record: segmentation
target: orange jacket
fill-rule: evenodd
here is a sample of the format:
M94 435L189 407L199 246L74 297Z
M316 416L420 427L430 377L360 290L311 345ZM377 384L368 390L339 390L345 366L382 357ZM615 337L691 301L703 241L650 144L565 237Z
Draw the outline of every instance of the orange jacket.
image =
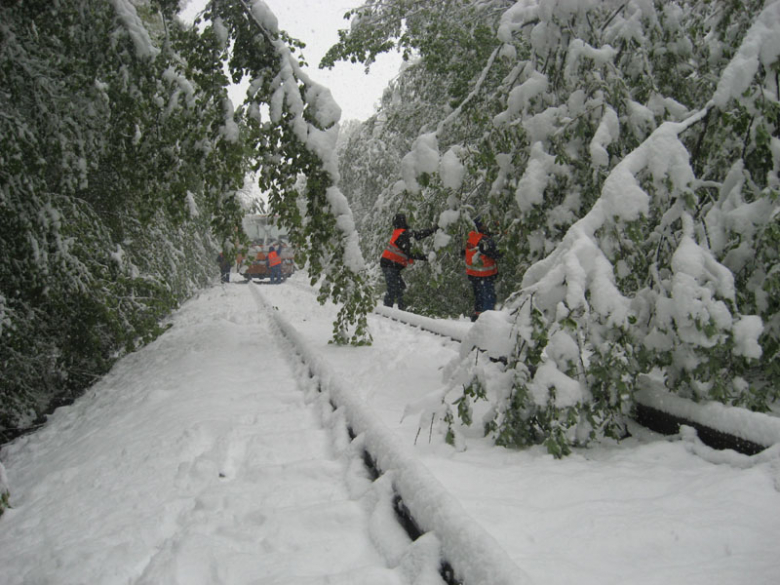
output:
M400 228L394 230L389 243L382 254L382 258L385 258L402 266L407 266L413 264L413 260L408 256L396 245L396 241L401 234L407 230Z
M268 253L268 263L270 267L273 267L278 265L281 264L282 260L281 259L275 250Z
M481 277L486 277L496 275L498 271L497 265L495 260L483 254L479 253L478 246L481 239L486 236L480 232L471 231L466 244L465 262L467 275Z

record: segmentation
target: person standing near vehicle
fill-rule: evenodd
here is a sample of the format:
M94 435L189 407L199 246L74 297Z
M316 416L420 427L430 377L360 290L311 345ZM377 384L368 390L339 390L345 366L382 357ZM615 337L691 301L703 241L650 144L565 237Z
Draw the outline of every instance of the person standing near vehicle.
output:
M503 255L498 251L495 241L479 217L474 220L475 229L469 233L464 252L467 276L472 285L474 294L474 312L471 317L471 322L475 321L483 311L494 309L496 301L494 282L498 274L497 260Z
M431 228L419 230L409 230L405 214L399 213L394 216L393 225L394 230L387 246L383 252L380 260L380 264L386 283L387 291L384 298L384 305L390 307L396 304L400 310L405 310L403 295L406 285L401 275L401 271L407 266L412 264L414 260L427 261L427 256L415 254L411 251L412 238L419 240L429 236L437 230L438 226Z
M275 248L271 245L267 257L267 265L270 270L270 280L271 284L279 284L282 280L281 268L282 260Z
M230 283L230 277L231 265L224 252L220 252L217 258L217 262L219 266L221 274L221 283Z

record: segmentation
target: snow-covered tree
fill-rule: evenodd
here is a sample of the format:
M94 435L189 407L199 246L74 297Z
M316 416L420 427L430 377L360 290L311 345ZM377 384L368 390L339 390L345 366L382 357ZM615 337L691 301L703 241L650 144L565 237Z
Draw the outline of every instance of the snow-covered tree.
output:
M250 84L247 104L242 110L242 120L261 190L268 194L269 210L289 229L298 259L306 263L312 281L321 280L321 301L329 298L343 305L334 324L334 340L338 343L370 343L365 314L373 308L373 292L365 280L364 265L352 214L346 199L337 186L339 178L336 150L341 112L328 89L312 81L301 69L301 61L292 53L297 44L279 29L277 19L263 2L226 2L212 1L203 14L216 34L223 37L224 51L234 83L248 77ZM305 177L304 185L299 189L299 176Z
M82 2L11 2L0 6L0 336L0 433L29 425L44 410L75 397L123 353L153 339L161 330L160 320L181 301L206 284L215 271L217 250L233 246L243 213L238 191L250 168L260 169L260 186L270 192L271 208L293 231L293 237L314 278L324 277L323 295L345 304L333 329L336 342L367 343L365 315L372 304L371 290L363 283L362 264L350 211L336 184L338 173L333 155L339 111L325 90L306 80L287 46L296 44L279 30L264 2L216 1L208 5L206 26L187 28L176 19L177 0L86 0ZM227 95L226 59L236 81L246 75L253 79L252 102L237 113ZM302 173L308 180L303 196L293 187Z
M377 197L431 211L454 238L438 240L441 273L461 273L455 249L462 245L463 228L477 213L496 222L506 256L502 266L507 328L495 326L511 339L504 364L481 359L474 349L451 368L459 415L466 423L474 400L486 400L492 405L483 423L501 445L545 443L556 456L602 435L621 436L633 391L644 375L659 378L673 391L695 399L713 399L763 410L779 393L773 378L777 352L777 251L778 89L778 2L688 1L677 2L524 0L520 2L444 0L428 3L397 0L361 6L330 56L370 61L375 53L398 45L414 59L395 86L414 85L396 104L388 96L371 127L401 112L425 111L425 119L411 134L405 131L406 153L393 148L400 162L392 175L371 180L395 186ZM473 40L486 30L493 36L479 51L461 39L466 30ZM457 306L460 301L452 296L429 304ZM462 294L463 288L450 286L437 294ZM485 339L484 324L477 323L475 337ZM382 128L374 141L387 145Z
M159 321L177 302L204 284L213 268L214 246L208 222L218 206L226 216L239 209L222 199L241 170L208 153L219 141L215 138L224 120L220 96L184 78L182 62L172 47L176 40L171 4L116 2L43 3L5 3L0 10L1 114L0 205L0 365L0 427L11 428L26 424L52 402L71 398L108 368L117 355L157 335Z

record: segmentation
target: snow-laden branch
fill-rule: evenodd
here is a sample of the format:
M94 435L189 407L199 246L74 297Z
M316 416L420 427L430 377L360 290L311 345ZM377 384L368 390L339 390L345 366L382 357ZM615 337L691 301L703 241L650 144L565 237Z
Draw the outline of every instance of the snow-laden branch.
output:
M142 59L147 58L152 59L160 53L160 49L155 47L143 23L137 13L134 5L128 0L111 0L114 6L116 12L131 38L135 47L137 58Z
M540 293L537 298L565 300L570 310L589 307L584 297L586 290L591 289L591 303L596 311L616 324L624 324L628 316L628 299L621 294L616 287L611 263L600 248L595 235L607 222L623 221L628 222L648 213L651 198L640 186L636 176L643 170L649 170L657 182L669 177L679 193L683 191L694 178L687 163L688 152L679 140L679 135L706 116L706 107L682 122L666 122L654 131L646 140L615 167L605 181L601 196L586 215L571 226L561 242L551 254L528 269L523 279L520 299L526 295ZM553 290L561 286L568 287L564 297L552 294Z
M278 21L263 0L255 0L250 7L242 0L242 4L270 41L280 59L280 70L271 86L275 89L270 101L270 115L273 122L280 123L285 109L294 116L291 125L293 133L305 145L307 149L318 157L334 185L339 181L338 161L336 145L338 138L341 109L332 97L330 90L312 80L302 69L288 46L278 35ZM346 198L337 186L327 188L326 196L338 228L343 233L345 250L344 259L346 267L357 274L366 267L359 245L359 240L352 213ZM304 113L308 109L320 127L305 120ZM304 85L304 96L300 91L299 82Z
M719 81L713 100L714 104L722 109L730 99L739 99L748 88L761 65L768 71L775 64L780 56L780 1L777 0L764 8L747 33L737 52L723 72Z
M450 113L445 119L441 120L437 126L436 134L440 134L445 126L451 122L459 116L464 108L479 92L489 72L492 67L496 57L499 53L500 48L496 48L491 54L486 65L483 69L473 89L465 99L459 104L457 108Z

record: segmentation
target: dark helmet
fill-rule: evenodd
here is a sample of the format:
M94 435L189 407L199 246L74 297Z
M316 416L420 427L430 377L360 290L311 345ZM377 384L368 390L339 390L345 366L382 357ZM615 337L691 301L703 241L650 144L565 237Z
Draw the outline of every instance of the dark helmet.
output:
M393 222L393 227L396 229L407 229L408 226L405 214L401 213L397 213L394 217Z
M477 217L473 219L474 224L478 232L483 232L484 234L483 230L485 226L484 225L482 218L478 215Z

